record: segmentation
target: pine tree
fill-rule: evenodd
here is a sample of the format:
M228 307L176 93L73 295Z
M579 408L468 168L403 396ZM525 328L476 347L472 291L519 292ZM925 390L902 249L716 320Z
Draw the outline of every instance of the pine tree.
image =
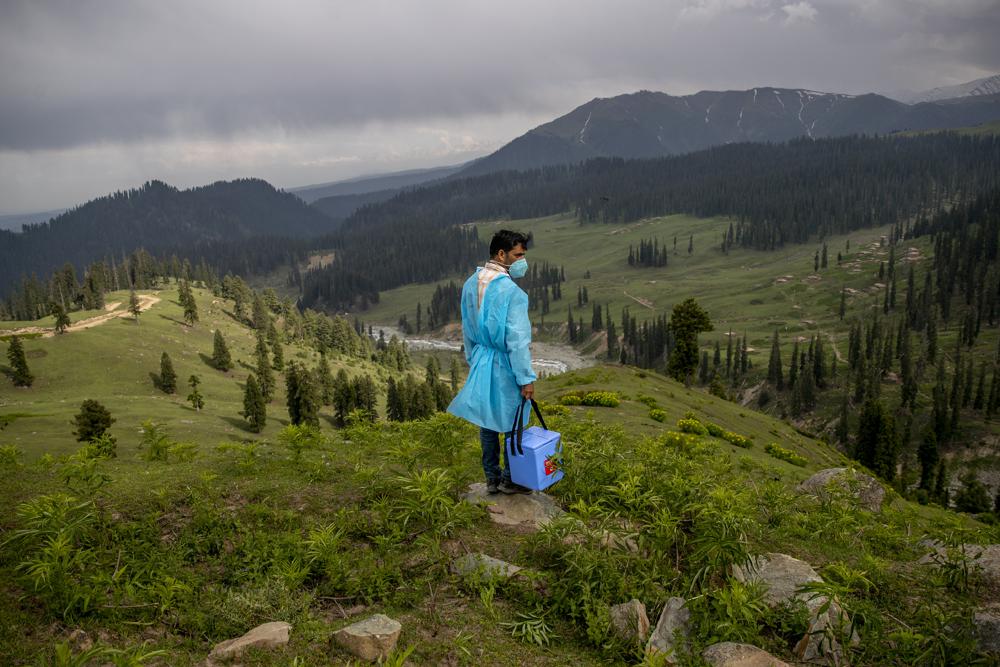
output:
M937 440L933 429L928 429L925 434L919 446L917 454L921 469L921 474L919 487L931 492L940 457Z
M334 401L333 404L337 421L342 426L346 424L347 415L356 407L356 399L353 386L348 377L345 370L342 367L338 372L335 379Z
M198 388L201 381L197 375L193 374L189 378L189 384L191 387L191 393L187 396L187 400L191 403L193 408L197 411L200 411L204 406L204 399Z
M451 390L454 395L458 392L460 377L460 369L457 355L453 355L451 361L449 372Z
M136 324L138 324L141 311L140 303L134 289L130 291L128 311L133 317Z
M732 373L733 349L733 339L732 330L730 329L728 333L727 341L726 364L726 376L730 377Z
M846 444L849 437L849 411L848 388L846 386L843 394L839 420L836 429L837 438L839 442Z
M709 377L709 353L706 351L702 351L701 360L699 366L699 384L706 385Z
M165 350L161 355L159 380L160 388L164 393L171 394L176 392L177 377L170 357Z
M28 366L23 346L19 337L15 335L11 337L8 345L7 356L11 369L9 373L14 385L20 387L30 387L34 381L34 377L31 373Z
M799 359L799 343L797 339L793 345L793 350L788 375L788 384L789 388L794 388L798 378L800 364Z
M59 304L52 304L52 313L55 318L55 329L58 334L63 334L70 325L71 323L70 319L64 307Z
M873 398L868 398L863 406L859 423L855 457L864 465L888 481L892 481L895 476L896 459L898 454L894 421L891 415L887 414L881 402Z
M272 362L272 367L277 371L282 371L284 368L284 364L283 347L280 341L276 341L272 346L273 353Z
M839 319L843 322L846 312L846 288L842 288L841 293L840 304L838 313L839 315ZM839 258L838 261L839 264Z
M938 348L936 318L936 308L930 315L927 324L926 338L927 337L926 357L929 363L935 363Z
M226 343L220 329L216 329L214 334L213 343L213 352L211 360L213 367L221 371L229 371L232 367L232 359Z
M950 504L949 491L949 477L945 460L939 460L935 477L933 498L947 508Z
M319 427L318 413L319 409L319 396L311 373L297 363L292 363L285 374L286 386L286 401L290 422L295 425L305 424L310 426Z
M246 419L250 427L253 432L260 433L266 424L266 400L254 375L250 374L247 379L245 387L243 404L244 408L240 415Z
M781 367L780 344L778 331L776 329L773 336L771 352L768 367L768 381L780 391L784 388L783 372Z
M270 315L268 311L267 306L262 296L259 292L254 292L253 297L253 308L252 312L253 322L253 328L259 332L266 332L270 323Z
M186 280L180 282L180 300L184 312L183 316L185 321L190 325L192 325L199 320L198 314L197 305L189 284Z
M73 432L79 442L87 442L99 438L105 434L115 420L105 406L93 399L86 399L81 405L80 412L73 418L77 429Z
M568 334L570 343L575 343L577 339L577 327L576 322L573 317L571 306L568 306Z
M687 251L689 255L693 253L693 234L692 234L689 239L688 251Z
M333 405L336 384L329 363L325 354L321 354L315 373L320 397L322 405Z
M592 317L591 327L594 332L603 330L602 311L599 305L595 302L592 308Z
M396 382L394 378L390 376L387 382L386 416L391 421L404 421L406 416L402 398Z
M973 401L973 409L979 411L983 410L985 403L985 391L986 369L986 365L981 365L980 370L975 397Z
M607 351L606 356L608 360L615 360L618 356L617 336L614 322L609 319L607 322L607 330L606 334L607 342Z
M257 340L255 351L256 371L256 376L260 391L266 402L270 402L274 396L275 382L267 345L262 332L258 331Z
M698 363L698 346L697 337L699 333L711 331L713 326L707 314L693 298L689 298L673 308L670 320L670 328L674 336L674 346L668 361L668 371L671 376L687 385Z

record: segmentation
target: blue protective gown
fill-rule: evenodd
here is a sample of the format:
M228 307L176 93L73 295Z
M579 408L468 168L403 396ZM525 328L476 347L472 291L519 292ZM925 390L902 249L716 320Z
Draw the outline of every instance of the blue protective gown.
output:
M464 351L470 370L467 381L448 407L448 412L484 428L499 432L510 432L518 405L522 402L520 387L535 381L537 375L532 371L529 347L531 336L527 295L507 274L501 274L486 285L480 305L478 292L480 268L464 283L461 303ZM530 417L530 411L525 411L524 420L525 425Z

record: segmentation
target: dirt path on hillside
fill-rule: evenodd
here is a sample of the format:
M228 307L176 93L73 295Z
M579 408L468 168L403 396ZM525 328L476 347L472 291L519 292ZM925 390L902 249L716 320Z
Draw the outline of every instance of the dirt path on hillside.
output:
M128 310L116 310L123 304L120 302L115 302L104 305L107 313L81 320L66 327L65 334L98 326L115 318L132 317ZM55 336L56 332L54 327L24 327L10 331L4 331L5 334L14 335L39 334L44 338ZM150 294L137 294L140 312L147 310L160 301L160 297Z
M652 301L640 297L636 297L623 290L623 294L627 297L646 307L651 310L655 310L654 306Z

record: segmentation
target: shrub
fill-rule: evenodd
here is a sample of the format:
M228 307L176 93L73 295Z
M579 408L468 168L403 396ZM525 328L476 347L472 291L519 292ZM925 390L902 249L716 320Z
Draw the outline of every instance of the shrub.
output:
M666 421L667 417L667 413L662 409L658 408L654 408L649 411L649 417L654 420L662 423Z
M19 465L19 459L23 453L21 449L14 445L4 445L0 447L0 467L15 467Z
M676 425L678 430L684 433L688 433L696 435L705 435L709 432L704 425L698 420L693 418L686 417L679 420Z
M639 402L644 404L650 408L657 408L658 404L657 400L653 397L643 394L639 394L636 399Z
M559 399L560 404L565 406L576 405L581 405L597 407L617 407L620 403L620 397L616 392L604 391L598 391L586 392L581 390L577 390L562 395Z
M620 402L618 394L614 392L604 391L588 392L582 399L582 404L588 406L611 407L617 407Z
M76 430L74 434L79 442L87 442L100 437L107 431L115 420L105 406L95 400L87 399L81 405L80 411L75 417Z
M804 467L808 460L792 451L782 447L776 443L770 443L765 447L765 451L773 457L787 462L800 467Z
M713 423L709 422L705 422L704 425L709 435L720 438L724 437L725 430L721 427Z
M565 404L558 404L542 401L538 401L539 408L544 415L557 416L567 416L571 413Z
M729 431L724 431L721 437L732 445L747 449L752 447L752 440L745 436Z

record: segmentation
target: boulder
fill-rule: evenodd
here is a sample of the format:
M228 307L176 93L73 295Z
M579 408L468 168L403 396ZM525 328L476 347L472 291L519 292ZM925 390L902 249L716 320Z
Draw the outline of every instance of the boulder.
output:
M481 553L475 554L470 553L455 559L452 563L452 569L454 573L463 576L478 573L488 577L507 579L519 573L523 568Z
M759 648L751 645L732 642L723 642L709 646L703 651L702 656L712 667L790 667L790 665Z
M537 529L564 513L553 498L543 493L519 494L508 495L500 493L491 495L487 492L485 483L473 483L463 497L464 501L474 504L484 504L491 521L499 525L522 526Z
M216 645L209 655L209 661L223 661L238 658L249 648L270 648L282 646L288 643L291 626L288 622L270 622L255 627L241 637L224 641Z
M830 468L818 472L801 483L798 488L802 492L822 498L828 496L831 489L836 489L853 496L861 507L872 512L880 512L885 496L885 489L877 480L869 475L847 468Z
M629 602L615 605L610 608L610 613L613 627L617 635L626 642L633 644L640 644L646 641L650 630L650 625L645 606L642 602L633 598Z
M733 566L733 576L742 583L761 582L765 587L764 593L765 601L772 607L798 598L798 589L807 583L822 582L821 578L808 563L784 554L776 553L770 553L751 558L744 566Z
M650 637L646 648L648 653L658 653L663 654L666 664L670 665L678 663L679 654L687 649L688 639L690 631L690 610L686 607L685 600L679 597L670 597L665 605L659 617L658 622Z
M974 629L979 651L987 653L1000 654L1000 604L995 604L975 610L973 619Z
M842 647L829 635L849 636L852 644L857 643L859 638L853 628L849 616L834 601L827 605L828 597L820 595L816 596L798 590L807 583L822 582L821 578L809 564L784 554L771 553L753 558L743 566L733 566L733 576L742 583L761 582L764 586L764 600L772 607L796 601L803 602L811 613L807 632L795 646L795 653L802 660L808 662L827 662L842 663Z
M376 614L366 619L352 624L337 631L334 635L335 640L343 647L357 657L365 661L374 662L384 660L394 649L401 633L401 624L397 621L382 614Z

